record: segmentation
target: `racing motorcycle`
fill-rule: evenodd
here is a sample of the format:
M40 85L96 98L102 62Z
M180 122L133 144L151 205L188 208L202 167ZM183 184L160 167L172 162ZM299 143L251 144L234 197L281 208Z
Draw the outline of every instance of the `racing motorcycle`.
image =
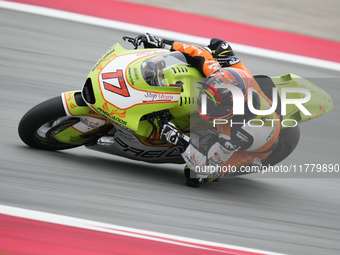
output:
M185 134L189 135L192 128L191 121L198 116L197 107L199 91L194 84L203 78L199 71L188 64L183 54L162 49L139 49L127 50L116 42L102 57L94 66L90 72L81 90L64 92L60 95L39 104L28 111L21 119L18 129L19 135L23 142L34 148L46 150L61 150L84 146L89 149L107 153L135 160L153 163L170 163L185 164L184 160L174 146L159 139L159 129L166 121L170 121ZM286 114L280 118L288 121L293 120L299 123L312 119L330 111L333 107L331 98L325 91L308 81L294 74L288 74L277 77L254 76L261 88L268 97L272 98L272 88L276 88L280 97L282 88L287 87L308 89L311 93L311 99L303 106L313 115L305 116L296 105L289 105ZM282 128L276 148L263 164L274 165L286 158L295 148L299 140L300 131L298 126L288 128L286 123ZM123 39L134 43L133 38L123 37ZM300 93L291 93L293 97L300 98ZM243 174L236 171L233 175Z

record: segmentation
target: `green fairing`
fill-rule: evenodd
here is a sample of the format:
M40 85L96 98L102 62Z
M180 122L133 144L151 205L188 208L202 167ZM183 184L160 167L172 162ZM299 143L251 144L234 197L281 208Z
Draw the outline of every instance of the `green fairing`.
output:
M113 105L106 104L106 110L104 107L106 102L102 95L99 78L103 69L112 61L117 57L129 54L143 53L150 52L151 49L133 50L127 50L117 43L101 58L91 71L88 77L92 82L92 86L96 101L91 107L103 116L107 117L112 121L134 132L140 139L144 139L150 135L152 131L152 125L145 120L139 120L145 115L163 110L168 109L173 116L172 122L176 124L180 129L188 131L190 124L190 109L196 109L196 107L199 90L190 93L190 82L196 82L203 79L198 70L183 63L167 66L163 71L165 86L151 86L144 80L142 70L142 65L145 60L159 56L168 54L170 53L165 51L155 54L142 56L128 65L125 70L125 80L137 90L153 93L178 93L180 96L178 101L174 102L166 102L150 104L146 103L142 104L138 104L126 109L119 109ZM308 89L311 93L311 99L308 103L303 104L312 115L307 117L294 105L287 105L287 115L283 116L283 120L293 119L300 123L319 116L331 110L333 106L331 98L326 92L304 79L294 74L288 74L281 76L271 78L278 90L281 97L281 87L296 87ZM71 131L58 133L58 140L67 143L72 143L69 138L60 138L64 135L69 137ZM298 93L290 93L288 98L301 98L305 95ZM131 98L122 96L120 100L134 100ZM285 120L285 125L295 125ZM83 109L82 115L85 115ZM156 50L163 51L158 49L153 49Z
M320 88L307 80L303 78L293 74L289 74L281 76L271 78L275 85L278 90L279 94L281 98L281 90L283 87L290 88L303 88L309 90L311 93L311 99L307 102L302 105L313 115L307 115L303 114L297 106L292 104L287 104L286 115L283 116L283 120L291 119L295 120L299 123L315 118L328 112L333 109L333 103L330 95ZM287 99L297 99L305 97L305 95L300 93L287 93ZM293 121L285 121L285 126L295 125Z
M127 109L118 109L118 115L111 115L110 119L119 124L133 131L138 135L145 137L149 136L152 130L152 126L145 120L140 122L141 117L149 113L156 112L163 110L169 109L171 114L175 117L175 122L182 128L188 127L190 123L188 117L190 113L190 109L189 98L194 96L190 94L190 79L193 78L202 77L198 70L192 67L182 64L166 67L163 71L165 81L167 85L174 84L180 80L183 84L183 89L180 87L160 87L150 86L143 78L141 67L143 61L161 54L158 54L140 58L129 65L126 72L126 80L136 89L156 93L176 93L180 94L180 98L178 102L174 102L155 104L139 104ZM94 67L88 76L92 81L93 88L96 99L96 103L91 106L95 109L101 108L106 103L101 94L99 81L98 77L102 71ZM117 43L113 48L109 50L109 54L105 54L103 58L94 66L106 65L111 61L110 57L114 55L120 56L133 53L150 51L150 49L146 50L126 50ZM117 117L124 121L118 122ZM122 100L128 100L130 99L122 97ZM163 52L162 54L168 54L168 52ZM175 71L179 69L181 72ZM107 61L104 59L110 59ZM129 74L131 70L131 75Z

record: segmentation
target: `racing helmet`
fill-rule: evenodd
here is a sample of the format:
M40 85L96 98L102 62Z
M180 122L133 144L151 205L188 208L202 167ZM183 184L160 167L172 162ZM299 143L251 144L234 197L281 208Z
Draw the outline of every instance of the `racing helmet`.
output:
M253 81L253 77L246 72L240 69L233 68L227 67L229 68L222 68L217 70L212 73L201 82L200 93L198 99L197 108L199 113L202 118L208 121L215 119L229 119L233 117L233 95L231 91L227 88L219 88L226 85L230 85L238 87L242 91L244 99L244 103L246 103L248 98L248 92L247 88L252 86ZM202 98L204 94L206 97L206 112L202 113ZM217 85L219 85L217 89Z

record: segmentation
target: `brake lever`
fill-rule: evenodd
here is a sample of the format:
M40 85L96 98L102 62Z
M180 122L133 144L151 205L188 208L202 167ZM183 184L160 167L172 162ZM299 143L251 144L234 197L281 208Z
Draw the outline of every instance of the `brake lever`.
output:
M126 40L131 43L132 43L135 48L133 49L137 49L138 48L138 44L135 42L135 38L127 37L128 36L123 36L123 40L126 41Z

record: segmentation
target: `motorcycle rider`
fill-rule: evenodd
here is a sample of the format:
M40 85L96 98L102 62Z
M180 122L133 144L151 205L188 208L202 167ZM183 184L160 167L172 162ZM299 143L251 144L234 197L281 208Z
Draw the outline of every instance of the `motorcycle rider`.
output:
M245 114L241 116L233 115L233 95L227 88L216 88L217 84L226 84L236 86L244 93L244 103L252 96L254 109L263 110L269 109L273 103L267 98L249 71L237 57L228 43L216 38L211 39L210 44L206 47L186 43L182 43L160 38L147 33L134 38L136 46L143 43L145 48L162 48L172 51L179 51L183 53L188 63L200 71L205 78L202 83L202 89L200 93L199 101L203 94L207 95L207 110L204 114L198 103L198 111L202 119L209 121L216 119L232 120L235 124L230 121L223 125L217 125L217 136L209 142L208 149L202 150L197 142L194 142L194 135L190 133L190 138L182 133L170 122L164 124L160 131L160 138L176 146L181 153L186 163L185 174L189 186L199 187L203 183L213 180L217 180L232 169L239 169L243 166L256 166L259 171L261 167L261 161L268 157L275 147L280 133L280 123L271 121L269 126L268 121L273 119L280 120L279 116L276 112L267 116L259 116L252 114L245 106ZM247 125L247 121L257 119L263 125ZM247 88L253 88L256 92L249 95ZM212 166L216 168L207 168Z

